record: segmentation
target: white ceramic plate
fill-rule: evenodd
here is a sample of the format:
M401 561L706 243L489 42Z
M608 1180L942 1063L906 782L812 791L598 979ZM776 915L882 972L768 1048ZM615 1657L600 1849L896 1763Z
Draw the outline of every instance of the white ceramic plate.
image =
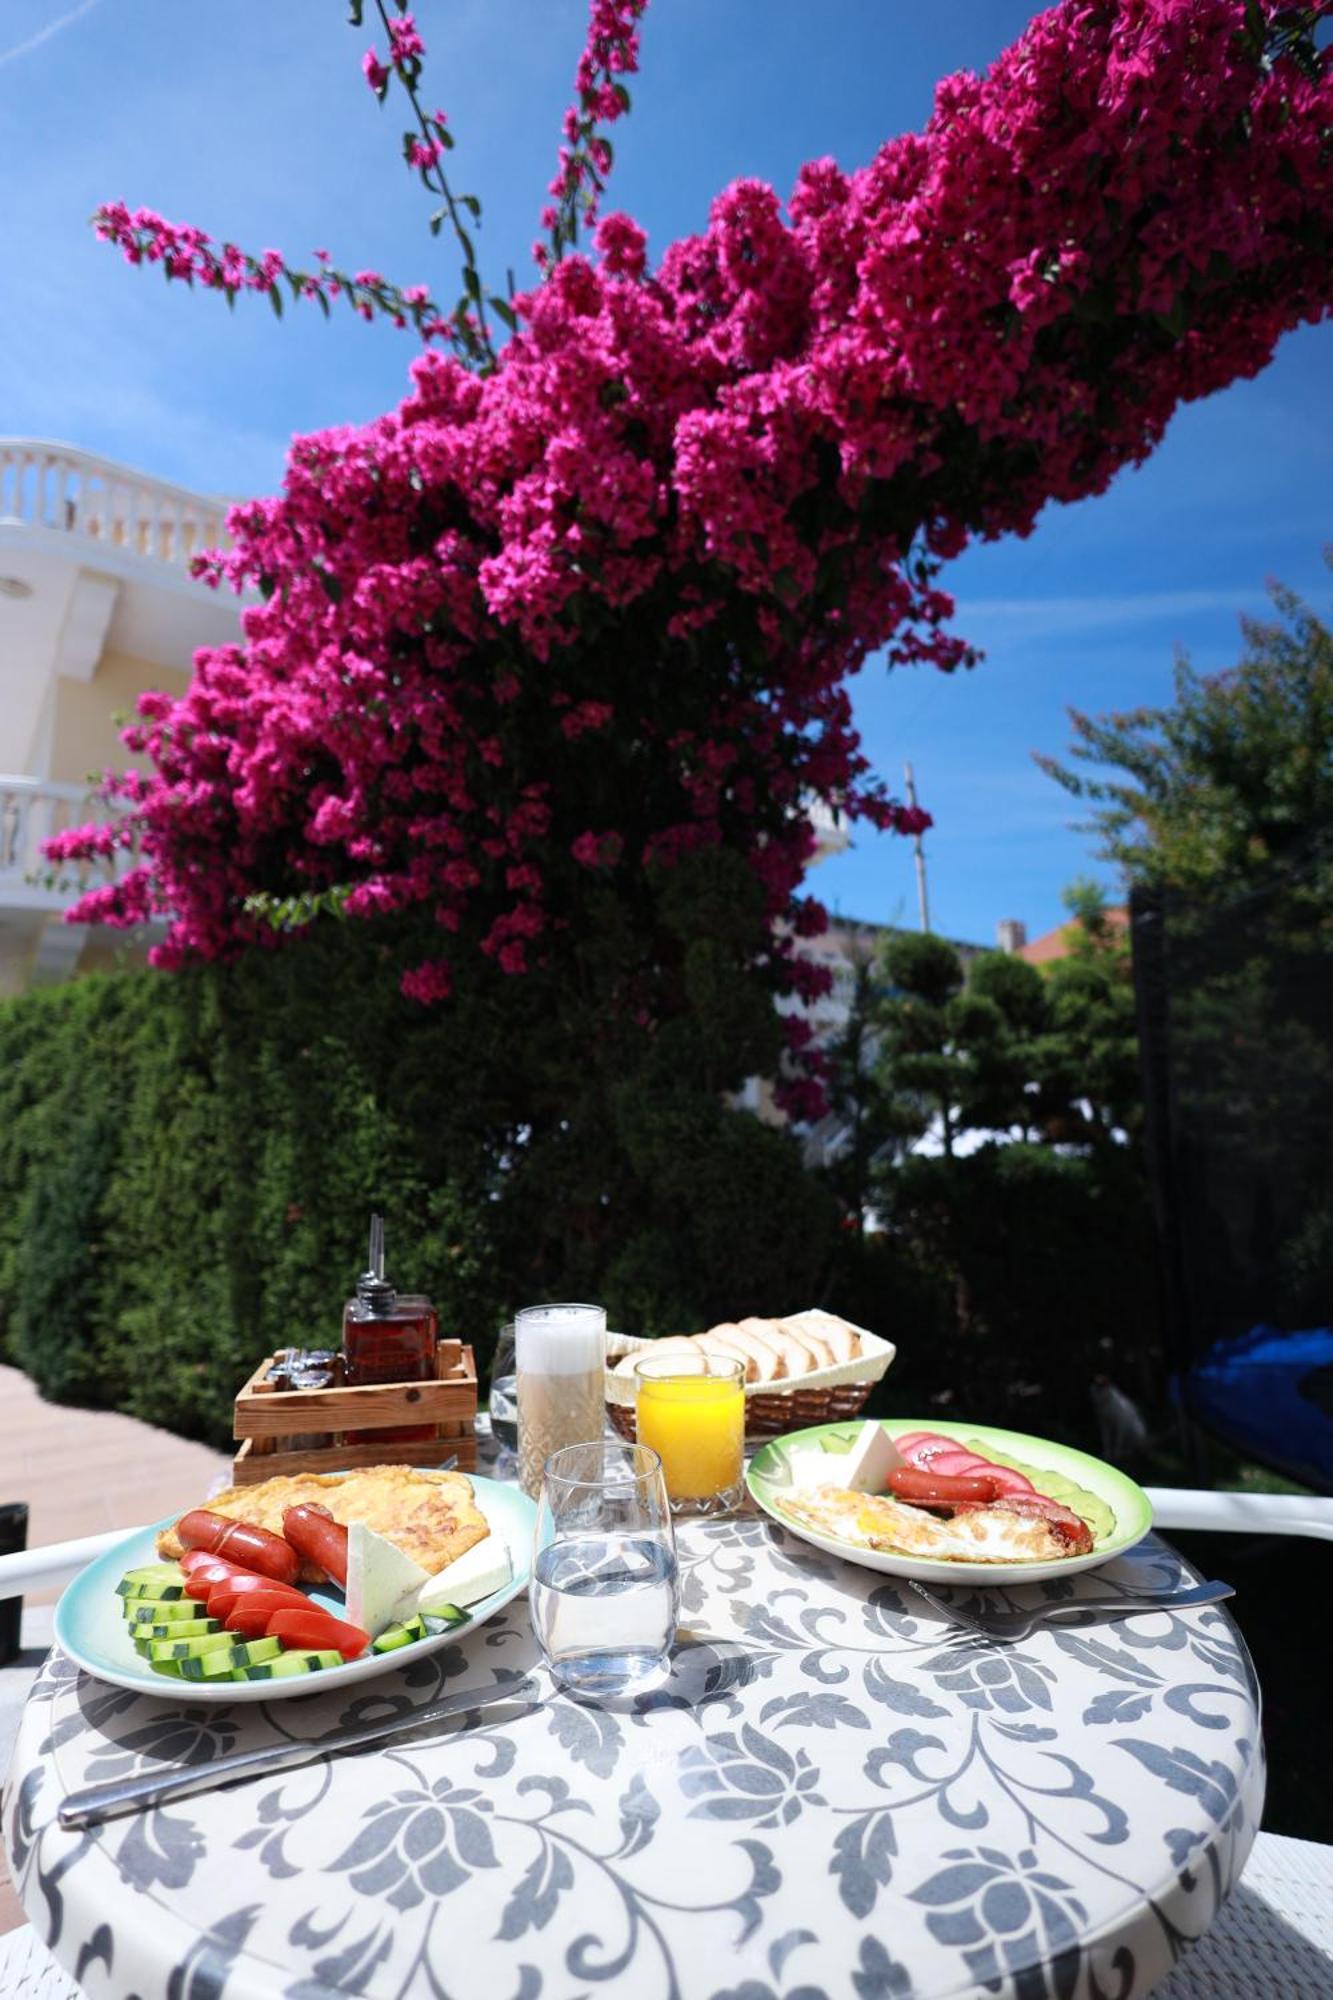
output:
M55 1637L64 1652L88 1673L133 1691L176 1702L229 1704L277 1700L326 1692L375 1677L463 1639L525 1589L530 1572L535 1506L517 1487L469 1473L477 1503L495 1535L505 1542L514 1574L509 1584L470 1609L467 1623L387 1653L373 1654L312 1674L274 1680L198 1682L175 1679L155 1673L137 1653L130 1639L116 1585L128 1569L157 1561L155 1537L175 1516L134 1532L89 1565L65 1590L55 1610ZM311 1587L310 1599L340 1617L344 1615L342 1594L335 1589Z
M747 1473L747 1486L759 1506L789 1532L834 1555L884 1573L927 1582L994 1585L1038 1581L1096 1567L1136 1544L1152 1527L1152 1508L1144 1491L1127 1476L1097 1458L1058 1443L975 1423L897 1418L882 1421L890 1437L926 1430L973 1445L983 1456L987 1446L1035 1471L1046 1469L1062 1474L1106 1502L1115 1514L1115 1530L1099 1539L1088 1554L1035 1562L975 1562L933 1559L865 1548L822 1533L787 1515L781 1502L793 1488L792 1453L834 1448L856 1437L861 1424L842 1422L818 1426L775 1439L755 1454ZM837 1483L834 1465L829 1483Z

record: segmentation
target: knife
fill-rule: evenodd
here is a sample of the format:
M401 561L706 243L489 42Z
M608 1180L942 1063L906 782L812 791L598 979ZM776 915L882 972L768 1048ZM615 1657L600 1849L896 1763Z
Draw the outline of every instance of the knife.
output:
M542 1684L534 1674L480 1688L461 1690L414 1711L354 1725L317 1738L283 1742L229 1753L202 1765L148 1773L89 1786L69 1794L58 1809L59 1824L66 1830L86 1829L118 1815L161 1805L190 1794L211 1790L237 1780L299 1766L322 1757L364 1747L405 1732L419 1729L453 1715L464 1714L503 1701L540 1701Z

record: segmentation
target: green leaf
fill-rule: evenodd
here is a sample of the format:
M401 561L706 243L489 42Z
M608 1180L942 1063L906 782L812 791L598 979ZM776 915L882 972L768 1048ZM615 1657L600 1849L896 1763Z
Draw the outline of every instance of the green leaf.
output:
M474 267L476 262L474 245L468 232L455 222L455 229L461 245L463 249L468 267Z
M349 0L348 24L357 29L363 25L363 12L364 0Z
M267 288L267 295L274 314L280 320L283 315L283 304L280 292L275 282Z
M458 197L458 204L468 210L475 220L481 221L482 209L480 201L474 194L463 194Z
M511 332L517 331L518 324L517 317L509 303L505 300L497 296L491 295L488 302L499 319L508 327Z
M623 84L616 82L613 86L613 92L623 112L628 113L631 108L631 94Z
M480 279L477 272L471 264L464 268L463 277L466 291L472 301L480 305L482 298L482 289Z
M315 575L332 603L340 603L343 597L343 586L338 578L316 562L313 566Z
M433 212L429 219L429 226L432 236L437 236L448 217L448 211L446 207L442 207Z

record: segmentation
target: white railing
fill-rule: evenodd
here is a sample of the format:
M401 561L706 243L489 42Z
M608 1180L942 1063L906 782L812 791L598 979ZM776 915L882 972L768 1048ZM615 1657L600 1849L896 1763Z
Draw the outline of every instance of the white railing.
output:
M225 503L165 483L74 448L39 440L0 438L0 526L20 524L68 533L130 554L183 567L196 553L226 543Z
M55 865L43 857L42 843L57 833L92 822L103 822L115 816L116 808L91 796L85 786L0 773L0 908L19 906L52 909L65 908L89 888L111 882L133 864L133 852L118 848L110 858Z

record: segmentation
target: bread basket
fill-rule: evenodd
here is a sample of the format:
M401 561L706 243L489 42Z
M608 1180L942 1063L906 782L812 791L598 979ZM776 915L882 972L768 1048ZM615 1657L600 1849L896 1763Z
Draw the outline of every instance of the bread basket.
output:
M858 1417L875 1383L881 1379L896 1354L894 1344L856 1326L863 1351L853 1360L826 1366L793 1378L789 1388L780 1388L771 1382L746 1384L746 1440L764 1439L823 1423ZM619 1435L631 1442L636 1438L634 1378L612 1373L615 1363L634 1352L651 1352L656 1343L651 1339L618 1333L606 1334L606 1406L609 1419ZM800 1315L783 1316L800 1320Z

